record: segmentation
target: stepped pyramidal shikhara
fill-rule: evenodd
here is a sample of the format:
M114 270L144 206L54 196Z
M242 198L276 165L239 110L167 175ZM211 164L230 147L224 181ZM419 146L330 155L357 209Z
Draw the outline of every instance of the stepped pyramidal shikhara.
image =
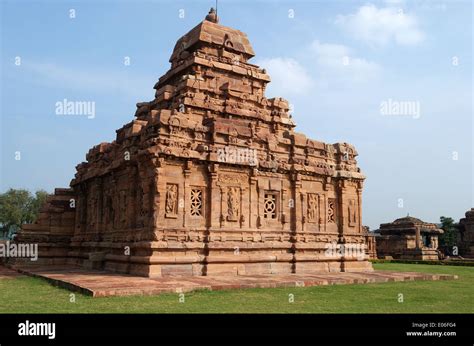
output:
M371 263L352 252L331 251L331 247L364 246L365 234L361 221L361 199L364 177L357 166L355 147L346 143L328 144L309 139L303 134L295 132L287 101L282 98L265 98L265 87L271 81L265 70L248 62L255 54L245 33L219 24L216 14L212 9L203 21L177 41L170 59L171 67L155 84L155 100L137 104L135 119L118 130L115 142L96 145L86 154L86 162L80 163L68 189L56 189L42 209L36 223L24 226L15 240L20 243L38 243L40 264L75 264L87 267L150 277L173 275L227 275L276 274L310 272L372 271Z

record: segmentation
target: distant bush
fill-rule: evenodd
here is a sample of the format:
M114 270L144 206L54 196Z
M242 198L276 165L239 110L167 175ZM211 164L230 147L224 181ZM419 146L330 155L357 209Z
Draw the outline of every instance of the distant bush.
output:
M48 193L43 190L36 191L34 195L29 191L24 189L9 189L8 191L0 194L0 237L10 237L20 229L23 224L28 223L32 223L36 220L40 208L46 200Z

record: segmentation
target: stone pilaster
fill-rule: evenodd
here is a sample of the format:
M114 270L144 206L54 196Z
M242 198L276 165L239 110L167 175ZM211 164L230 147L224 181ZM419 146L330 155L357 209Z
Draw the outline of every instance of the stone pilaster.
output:
M190 206L189 199L188 197L190 193L190 189L189 178L191 176L192 170L192 163L191 161L187 161L185 167L183 171L184 182L183 187L183 192L182 199L183 200L178 202L178 208L181 203L182 202L183 216L183 226L185 229L188 223L189 211Z
M209 167L209 180L210 184L209 189L209 195L207 208L209 215L209 226L213 229L220 227L220 218L221 208L215 206L221 206L220 198L221 199L220 191L220 187L218 185L218 166L219 165L215 164Z

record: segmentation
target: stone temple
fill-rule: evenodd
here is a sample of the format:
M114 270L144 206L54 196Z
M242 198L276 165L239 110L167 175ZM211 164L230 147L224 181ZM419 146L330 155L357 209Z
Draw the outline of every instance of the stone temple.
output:
M25 225L16 238L17 242L39 243L40 264L75 264L90 269L99 269L150 277L177 275L239 275L319 272L372 271L371 263L353 254L327 255L330 246L364 245L365 234L362 226L361 203L364 177L357 165L355 147L346 143L326 144L296 132L287 101L282 98L265 98L265 89L270 80L265 70L249 62L255 54L245 33L219 24L215 12L211 10L207 18L178 40L170 57L171 68L156 82L153 101L138 103L135 119L116 131L116 140L93 147L86 156L86 162L80 163L68 189L56 189L48 200L35 224Z
M376 251L379 258L389 258L409 260L439 260L438 244L439 245L438 237L445 232L435 224L424 222L422 220L407 215L406 217L400 218L390 223L381 224L378 232L380 236L376 237Z
M474 258L474 208L472 208L465 213L465 218L460 219L458 226L459 232L458 238L459 250L461 256L467 257Z

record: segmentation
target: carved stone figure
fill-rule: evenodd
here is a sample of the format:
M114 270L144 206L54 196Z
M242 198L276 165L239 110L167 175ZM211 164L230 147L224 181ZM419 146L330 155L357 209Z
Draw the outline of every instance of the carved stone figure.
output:
M239 215L240 204L239 197L239 188L235 187L229 187L228 190L227 197L228 195L227 205L228 209L227 220L230 221L238 221Z
M308 222L316 222L318 217L318 195L316 194L312 193L308 194L308 209L307 214L308 218Z
M172 215L176 215L177 213L177 192L178 188L176 184L168 184L166 192L166 207L165 205L166 210L166 214Z

